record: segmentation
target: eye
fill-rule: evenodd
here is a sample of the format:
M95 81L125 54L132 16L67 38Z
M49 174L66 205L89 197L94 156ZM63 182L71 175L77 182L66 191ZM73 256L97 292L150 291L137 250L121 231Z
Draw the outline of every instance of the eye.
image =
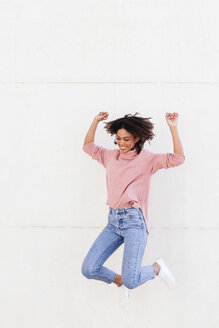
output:
M129 141L131 139L124 139L125 141ZM116 139L120 140L120 137L116 137Z

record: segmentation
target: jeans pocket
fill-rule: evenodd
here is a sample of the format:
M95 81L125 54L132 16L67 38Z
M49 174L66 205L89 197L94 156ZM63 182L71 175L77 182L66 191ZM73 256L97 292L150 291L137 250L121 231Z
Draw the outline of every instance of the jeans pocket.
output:
M127 211L127 217L131 217L133 219L134 217L139 220L141 219L142 216L143 218L142 212L140 208L134 208L134 207L130 209Z
M108 219L108 225L111 226L116 226L116 218L114 214L110 214L109 212Z
M124 220L124 227L127 228L138 228L142 229L144 226L143 218L142 218L140 214L135 212L136 213L129 213L127 214L125 219Z

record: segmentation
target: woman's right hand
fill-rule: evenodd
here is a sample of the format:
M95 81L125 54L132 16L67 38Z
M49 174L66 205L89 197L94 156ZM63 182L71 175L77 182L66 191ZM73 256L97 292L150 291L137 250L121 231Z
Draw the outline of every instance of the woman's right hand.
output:
M94 121L95 119L98 123L99 122L108 118L109 114L108 112L101 112L96 116L95 115Z

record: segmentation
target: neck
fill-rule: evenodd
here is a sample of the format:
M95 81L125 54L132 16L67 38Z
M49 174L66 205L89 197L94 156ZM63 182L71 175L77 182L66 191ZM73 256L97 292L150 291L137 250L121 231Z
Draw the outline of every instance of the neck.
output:
M120 156L119 154L120 158L126 159L130 159L134 158L137 154L137 150L136 148L132 148L134 149L127 151L129 152L123 153L120 151L119 152Z

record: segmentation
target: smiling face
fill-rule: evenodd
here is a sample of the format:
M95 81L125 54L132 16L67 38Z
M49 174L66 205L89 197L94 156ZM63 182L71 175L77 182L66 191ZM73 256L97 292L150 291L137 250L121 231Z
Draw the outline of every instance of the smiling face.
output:
M125 129L119 129L117 132L116 137L116 141L119 147L121 152L124 153L128 152L128 151L132 150L133 147L134 149L135 143L139 141L139 139L138 137L134 138L132 134L130 133Z

